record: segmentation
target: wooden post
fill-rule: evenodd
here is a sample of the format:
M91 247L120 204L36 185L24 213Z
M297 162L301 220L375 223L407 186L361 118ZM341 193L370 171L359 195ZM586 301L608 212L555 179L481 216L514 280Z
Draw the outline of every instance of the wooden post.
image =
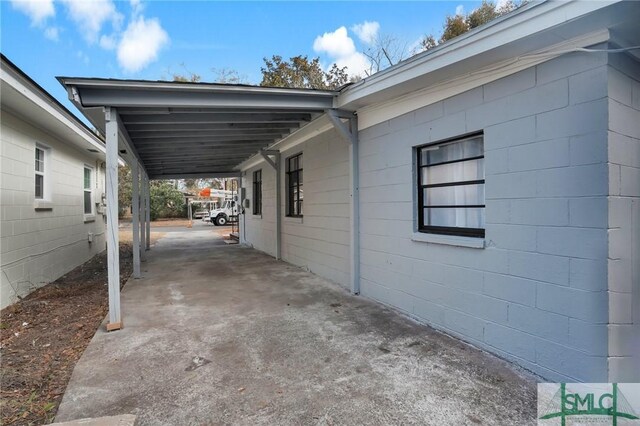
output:
M150 183L148 175L147 176L145 172L145 197L146 219L146 236L145 249L150 251L150 232L151 234L150 227Z
M104 111L106 124L106 176L107 230L108 283L109 297L109 322L107 326L107 331L122 329L122 324L120 308L120 281L119 256L118 211L118 117L115 108L106 107Z
M139 169L137 160L133 159L131 166L132 186L132 221L133 243L133 278L140 278L141 275L140 270L140 207L139 174Z

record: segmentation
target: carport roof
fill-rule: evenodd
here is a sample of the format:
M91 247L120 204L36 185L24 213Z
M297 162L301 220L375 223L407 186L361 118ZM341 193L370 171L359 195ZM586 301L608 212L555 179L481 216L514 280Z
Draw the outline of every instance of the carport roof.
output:
M131 149L151 179L163 179L199 177L211 177L238 174L233 168L261 150L304 126L333 107L338 91L280 88L222 84L88 78L57 77L67 90L70 99L93 125L105 134L105 107L115 109L120 121L121 150Z

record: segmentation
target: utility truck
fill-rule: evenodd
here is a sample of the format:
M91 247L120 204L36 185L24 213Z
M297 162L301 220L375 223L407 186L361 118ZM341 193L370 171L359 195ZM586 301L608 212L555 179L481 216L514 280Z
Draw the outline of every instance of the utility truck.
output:
M229 199L222 202L221 206L215 208L210 211L209 216L210 220L213 224L217 226L221 226L225 225L230 222L236 222L238 219L238 213L239 213L237 201L233 199Z

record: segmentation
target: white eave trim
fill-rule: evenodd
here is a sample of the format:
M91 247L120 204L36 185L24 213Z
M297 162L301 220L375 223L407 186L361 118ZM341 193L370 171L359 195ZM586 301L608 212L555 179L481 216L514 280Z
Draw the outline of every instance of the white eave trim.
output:
M83 126L77 123L75 117L70 117L68 112L63 110L48 98L48 94L42 93L41 90L35 87L21 76L12 72L8 66L0 69L0 78L30 101L48 113L58 121L62 123L95 148L104 155L107 151L99 138Z
M445 81L391 100L369 105L358 110L358 129L362 130L388 120L478 87L503 78L557 57L570 50L589 46L609 40L610 36L609 30L604 29L545 48L544 52L559 52L557 53L533 53L516 58L505 60L484 68L475 70L465 75Z
M336 100L336 108L353 109L357 102L368 96L387 89L397 87L405 82L499 47L503 45L532 35L610 5L615 2L583 1L546 1L541 3L531 3L512 15L506 15L477 30L473 30L431 51L420 54L384 71L377 73L346 88Z
M333 125L327 116L327 114L323 114L305 126L293 133L265 148L265 150L272 150L285 151L331 129ZM234 168L234 170L244 171L253 167L261 162L265 161L261 154L257 153Z
M82 79L75 78L59 77L60 82L65 86L70 87L76 87L80 89L84 87L93 88L126 89L173 91L194 91L216 93L225 93L248 94L292 95L316 97L333 97L337 95L338 91L305 89L280 88L274 87L229 85L219 84L148 81L137 81L82 78Z

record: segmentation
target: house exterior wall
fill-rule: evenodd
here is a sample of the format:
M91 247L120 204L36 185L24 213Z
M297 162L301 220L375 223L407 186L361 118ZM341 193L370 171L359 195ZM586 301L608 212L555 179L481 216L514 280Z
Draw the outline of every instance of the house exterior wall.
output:
M640 382L640 62L626 55L611 54L607 71L609 116L608 127L609 148L608 153L609 167L608 278L609 300L609 380L615 382Z
M276 257L276 199L275 184L276 172L269 164L263 161L256 166L248 170L244 173L242 186L246 189L245 195L250 201L250 207L245 209L244 222L245 226L244 230L247 243L256 249L264 252L272 256ZM262 215L253 215L253 173L257 170L261 170L262 174Z
M3 110L0 135L1 147L0 153L1 169L0 177L1 221L1 256L2 274L0 294L0 306L3 308L37 288L58 278L105 249L104 217L96 211L94 220L85 222L83 206L83 177L85 164L93 168L94 205L104 190L104 173L94 160L47 133L31 125L23 119ZM36 211L34 207L35 193L35 148L37 142L50 148L49 163L44 166L51 169L47 177L51 184L52 209ZM93 243L88 243L88 235L93 232Z
M332 129L280 153L282 162L280 181L282 192L282 260L303 267L348 289L350 273L349 246L350 225L349 218L349 159L348 146L333 129ZM246 215L246 241L257 249L275 255L275 173L265 161L259 164L245 171L244 181L247 197L252 198L252 188L253 170L262 169L263 175L263 218L259 219L250 214L251 207ZM286 217L286 158L303 152L303 180L304 202L302 218Z
M638 97L637 63L612 63L605 53L573 53L560 57L359 131L361 295L380 301L433 326L522 365L551 381L637 381L639 294L638 287L639 191ZM416 231L414 147L478 131L484 132L486 227L483 248L424 241L425 235ZM348 148L331 130L282 153L283 165L287 157L300 151L305 154L305 217L301 219L283 218L283 258L348 287L349 267L349 179ZM247 240L261 250L275 253L275 220L248 221ZM264 163L246 171L245 180L250 195L252 170L263 169L264 200L275 196L270 168ZM283 212L286 188L282 166Z
M607 381L607 175L607 57L603 54L569 54L360 131L361 263L361 294L393 306L436 327L514 361L552 380ZM477 131L484 131L485 159L486 236L483 249L414 241L414 187L412 149L416 146Z

